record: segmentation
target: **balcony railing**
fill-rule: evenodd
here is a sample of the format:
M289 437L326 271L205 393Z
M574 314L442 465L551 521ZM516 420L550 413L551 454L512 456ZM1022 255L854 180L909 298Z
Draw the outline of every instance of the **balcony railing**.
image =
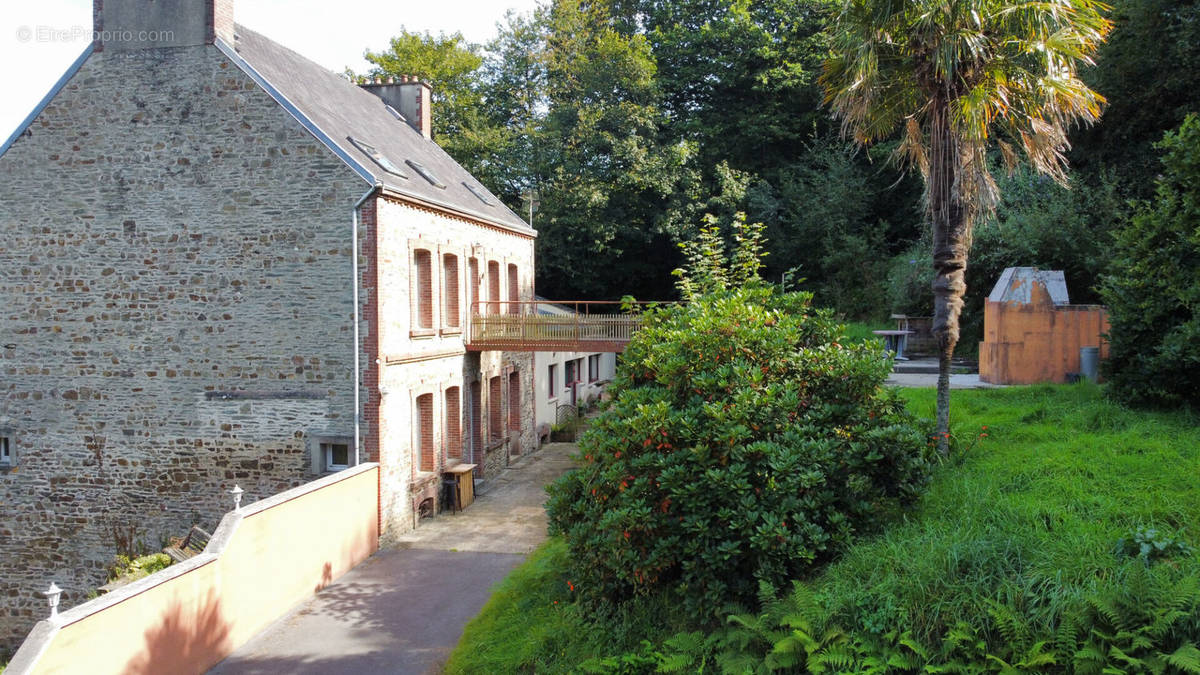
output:
M622 311L622 303L615 301L480 301L472 307L468 330L467 349L474 351L496 350L515 351L588 351L621 352L640 325L640 314Z

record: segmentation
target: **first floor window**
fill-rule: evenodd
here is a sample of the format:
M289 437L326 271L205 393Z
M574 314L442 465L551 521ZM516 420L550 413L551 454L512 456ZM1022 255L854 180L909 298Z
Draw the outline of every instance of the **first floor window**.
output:
M558 393L557 373L558 369L557 364L550 364L547 371L548 391L548 398L552 399L556 397Z
M436 465L434 438L433 400L433 394L424 394L416 398L416 410L418 437L417 439L419 470L423 472L434 472Z
M514 264L507 265L508 279L508 298L509 304L507 314L520 314L519 293L519 278L518 267Z
M433 329L433 280L431 256L430 251L418 249L414 253L414 260L415 292L416 296L414 324L417 329Z
M521 406L520 383L519 372L513 371L508 378L508 420L509 430L521 430Z
M458 256L446 253L443 257L443 292L444 300L443 317L445 325L449 328L454 329L461 327L461 319L459 291L459 275Z
M322 442L320 446L321 451L326 471L336 471L346 469L349 465L349 444L342 442Z
M462 459L463 450L462 435L461 397L460 387L451 387L445 390L445 425L444 440L446 447L446 457L453 459Z
M500 297L501 287L500 266L498 262L494 261L489 261L487 265L487 291L489 303L489 307L488 314L499 314L501 311Z
M489 413L488 419L489 435L491 441L495 442L503 439L503 412L501 407L502 401L502 379L498 375L489 379L489 403L488 407Z
M483 442L481 384L478 380L470 384L469 392L470 438L472 453L472 461L479 463L483 461Z
M588 382L595 382L599 379L600 361L600 354L588 356Z

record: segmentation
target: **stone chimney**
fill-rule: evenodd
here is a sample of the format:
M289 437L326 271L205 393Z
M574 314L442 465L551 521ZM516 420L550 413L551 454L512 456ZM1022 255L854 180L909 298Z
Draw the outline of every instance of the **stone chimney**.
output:
M422 134L427 139L432 139L432 128L431 107L432 85L415 77L402 76L398 82L391 77L384 79L376 78L371 82L359 85L376 95L403 116L410 126Z
M130 51L211 44L218 38L231 45L234 41L233 0L93 0L94 26L94 46L97 51Z

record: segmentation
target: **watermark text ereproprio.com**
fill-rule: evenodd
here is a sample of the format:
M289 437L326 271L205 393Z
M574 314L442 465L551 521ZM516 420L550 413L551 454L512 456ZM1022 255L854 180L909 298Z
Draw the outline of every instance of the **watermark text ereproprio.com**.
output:
M16 38L21 43L36 42L40 43L90 41L113 42L170 42L174 40L174 31L93 30L85 26L73 26L65 28L45 25L21 25L16 30Z

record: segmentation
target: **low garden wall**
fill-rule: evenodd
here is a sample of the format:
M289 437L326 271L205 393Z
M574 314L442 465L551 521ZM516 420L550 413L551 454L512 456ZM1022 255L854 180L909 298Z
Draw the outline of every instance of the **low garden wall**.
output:
M85 672L97 675L111 673L203 673L296 605L377 551L379 538L378 463L353 467L225 514L204 553L38 623L15 655L4 675Z

